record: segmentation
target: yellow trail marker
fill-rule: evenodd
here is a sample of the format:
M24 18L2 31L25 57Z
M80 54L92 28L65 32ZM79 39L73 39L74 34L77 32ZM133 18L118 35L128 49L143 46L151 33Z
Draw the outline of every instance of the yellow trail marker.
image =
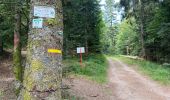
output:
M61 50L55 49L48 49L48 53L56 53L61 54L63 52Z

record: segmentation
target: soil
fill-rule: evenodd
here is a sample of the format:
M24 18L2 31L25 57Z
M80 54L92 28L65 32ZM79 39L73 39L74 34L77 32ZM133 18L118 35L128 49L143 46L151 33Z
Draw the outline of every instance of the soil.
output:
M13 85L14 81L14 76L12 72L12 54L8 53L9 52L4 52L4 54L0 59L0 100L16 100L16 98L14 90L14 83Z
M71 80L70 84L68 80L64 80L70 88L69 91L71 94L77 96L82 97L81 100L83 99L84 100L170 100L170 87L166 86L162 86L157 83L157 82L150 80L147 76L143 75L142 75L132 67L130 67L117 59L113 60L110 58L108 58L109 65L108 76L108 83L104 84L99 84L89 80L83 77L72 77L72 82Z

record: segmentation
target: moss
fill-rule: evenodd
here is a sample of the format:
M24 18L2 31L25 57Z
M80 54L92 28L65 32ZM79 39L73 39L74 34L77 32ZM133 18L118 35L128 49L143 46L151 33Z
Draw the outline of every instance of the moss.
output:
M13 59L14 67L14 72L16 80L23 82L22 81L22 72L21 59L21 52L19 48L20 47L16 48L16 50L14 52L13 57L14 61Z
M15 48L13 56L13 63L14 67L13 65L13 71L15 75L15 79L18 81L22 82L23 81L22 76L23 73L22 72L23 68L22 70L21 59L21 50L19 45L17 48ZM15 93L17 96L18 96L20 92L20 88L16 88Z
M25 80L27 81L26 85L28 90L31 90L32 89L34 85L34 81L32 77L29 77Z
M42 69L43 71L43 65L40 61L36 60L33 60L31 63L31 71L32 73L41 71ZM34 82L35 82L33 77L35 76L29 75L26 79L26 85L28 90L31 90L33 88L34 84Z
M32 100L31 97L30 93L27 91L25 91L24 96L24 100Z
M43 63L41 61L37 60L33 60L31 63L31 68L33 72L34 72L38 71L43 70Z
M0 90L0 97L3 97L4 94L3 91Z
M29 48L32 48L34 46L38 46L36 47L40 46L42 41L40 40L34 40L29 43L29 45L30 43Z
M35 60L31 61L31 63L30 67L31 67L28 73L28 70L25 74L25 78L24 83L28 90L32 90L35 84L36 84L34 78L33 74L29 74L32 73L38 72L43 70L43 65L41 61L37 60Z
M54 19L50 18L52 19L48 19L47 18L46 23L49 23L47 24L53 26L58 24L58 23L57 19Z
M27 49L28 47L27 52L27 62L30 58L31 60L33 50L33 48L32 50L33 46L36 46L37 47L41 45L41 41L39 40L34 41L36 40L32 41L29 41L28 44Z

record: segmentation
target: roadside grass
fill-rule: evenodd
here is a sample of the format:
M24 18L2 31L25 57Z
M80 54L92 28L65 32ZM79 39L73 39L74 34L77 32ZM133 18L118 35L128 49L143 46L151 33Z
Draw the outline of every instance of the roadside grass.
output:
M72 74L84 76L99 83L105 83L107 80L107 65L108 67L107 63L106 58L104 55L100 54L91 54L87 57L84 57L82 66L80 65L79 58L77 57L64 60L63 63L65 67L63 71L63 73L70 73Z
M4 97L3 96L3 91L0 90L0 98Z
M149 61L143 60L131 59L126 57L120 56L115 56L115 58L119 59L124 62L130 65L134 65L136 66L137 64L137 69L138 69L143 73L151 77L151 79L152 79L159 82L160 83L164 85L170 85L170 68L154 63Z

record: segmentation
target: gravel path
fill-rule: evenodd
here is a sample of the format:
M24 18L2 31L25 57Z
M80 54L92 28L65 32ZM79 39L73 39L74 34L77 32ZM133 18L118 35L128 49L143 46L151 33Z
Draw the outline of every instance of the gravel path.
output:
M101 85L101 84L96 83L81 77L74 77L73 81L72 81L70 87L71 85L70 93L74 95L82 97L80 100L125 100L170 100L170 87L168 87L162 86L153 81L149 80L149 78L140 74L135 70L122 62L116 59L114 59L108 58L109 66L110 66L108 72L108 78L109 82L106 84Z
M164 87L159 85L153 81L152 81L140 74L131 67L128 66L122 62L116 59L114 61L110 58L108 59L110 67L109 74L109 79L110 83L114 83L112 84L116 87L114 91L116 91L115 94L117 98L117 100L170 100L170 88Z

